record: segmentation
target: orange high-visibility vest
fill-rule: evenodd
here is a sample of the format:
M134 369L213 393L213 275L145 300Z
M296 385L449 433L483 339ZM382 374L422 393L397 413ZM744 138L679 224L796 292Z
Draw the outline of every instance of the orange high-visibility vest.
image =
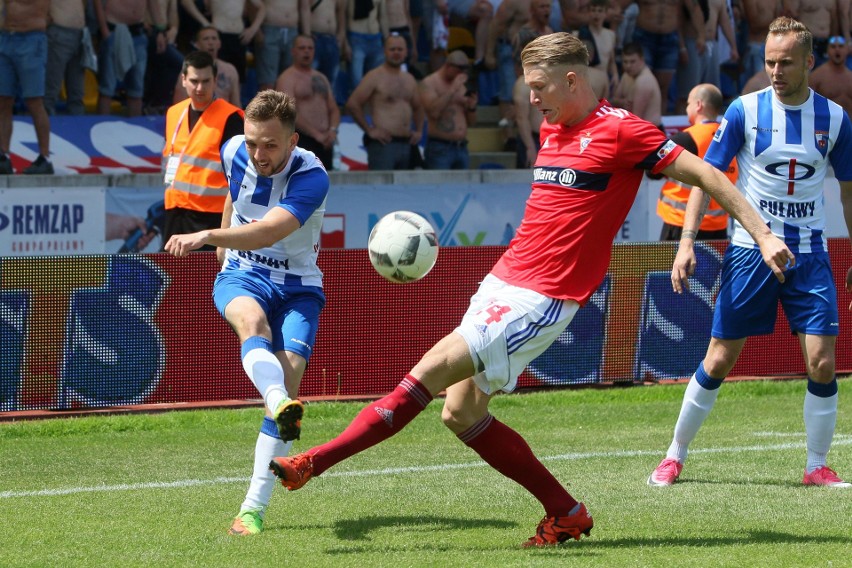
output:
M165 190L165 209L180 208L203 212L222 213L229 183L222 168L220 157L220 144L227 120L235 111L244 117L243 110L222 99L215 99L203 112L190 133L189 126L189 114L191 101L187 99L170 107L166 115L165 144L163 151L163 172L171 156L180 156L180 161L173 181Z
M657 213L666 224L683 227L687 201L690 194L691 186L685 186L678 181L668 178L662 187L657 206ZM715 122L696 123L685 130L691 136L696 143L699 157L703 158L719 125ZM726 229L728 224L728 213L712 198L700 225L700 230L711 231ZM732 183L737 182L738 172L737 161L734 157L725 174Z

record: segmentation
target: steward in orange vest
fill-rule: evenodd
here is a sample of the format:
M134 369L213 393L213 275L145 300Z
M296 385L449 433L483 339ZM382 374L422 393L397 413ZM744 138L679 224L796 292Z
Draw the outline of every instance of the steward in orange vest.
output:
M163 162L165 189L165 228L163 238L164 245L173 234L181 234L221 227L225 197L228 191L228 181L221 166L220 147L233 136L243 134L243 110L222 99L214 99L216 80L216 68L214 59L205 52L192 52L185 57L182 76L183 84L190 98L170 106L166 115L165 144L163 150Z
M721 111L723 103L721 92L713 84L703 84L695 87L690 93L687 104L687 115L692 125L681 132L672 136L672 140L699 157L703 158L719 125L715 120ZM660 240L679 240L682 231L687 203L691 189L675 180L667 179L661 189L657 207L657 214L664 220ZM727 239L728 214L715 200L711 199L696 238L700 240ZM735 157L725 174L733 184L737 181L738 171Z

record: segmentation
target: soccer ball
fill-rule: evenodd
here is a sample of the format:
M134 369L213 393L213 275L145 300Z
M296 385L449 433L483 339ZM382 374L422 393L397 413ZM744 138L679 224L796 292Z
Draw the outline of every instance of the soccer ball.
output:
M373 228L368 239L368 251L371 264L380 275L393 283L405 283L421 279L434 267L438 252L438 243L435 231L428 221L421 216L409 211L395 211L384 216Z

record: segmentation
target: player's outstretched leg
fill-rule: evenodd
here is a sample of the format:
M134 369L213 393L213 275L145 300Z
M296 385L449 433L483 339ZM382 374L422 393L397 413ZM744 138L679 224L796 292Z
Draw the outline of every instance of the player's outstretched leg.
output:
M393 391L384 397L366 406L340 435L326 443L310 449L307 453L287 458L271 460L269 467L289 490L299 489L312 477L318 476L337 463L351 456L377 444L398 432L423 410L432 399L432 394L413 376L407 375Z
M313 474L313 456L307 453L303 453L290 457L282 457L274 458L270 461L269 468L280 481L283 486L292 491L303 487L311 478Z
M282 440L286 442L299 439L301 430L301 421L304 411L304 407L301 401L284 398L273 412L273 419L275 422Z

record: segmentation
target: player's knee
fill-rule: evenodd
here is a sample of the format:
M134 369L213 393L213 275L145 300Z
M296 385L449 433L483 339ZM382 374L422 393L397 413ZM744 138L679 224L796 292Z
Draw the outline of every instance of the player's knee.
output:
M475 418L462 408L454 407L445 404L443 408L441 418L444 425L456 434L463 432L472 426L475 422Z
M729 374L733 367L734 363L729 361L725 358L708 356L703 362L704 370L708 376L714 379L724 379Z
M833 358L824 356L822 357L817 356L809 358L808 363L808 369L809 377L815 382L824 384L833 381L835 374L835 366Z

